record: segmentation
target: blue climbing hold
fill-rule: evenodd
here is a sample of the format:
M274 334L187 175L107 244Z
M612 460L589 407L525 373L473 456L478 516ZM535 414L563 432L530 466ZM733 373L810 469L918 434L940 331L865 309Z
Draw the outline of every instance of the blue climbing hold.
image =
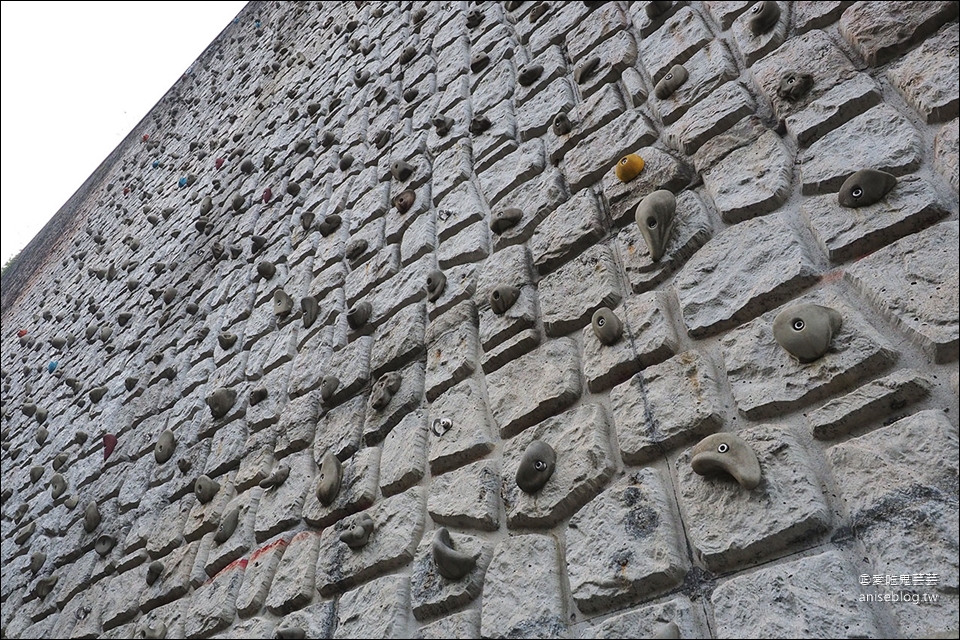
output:
M57 367L58 365L58 361L50 361L48 365L47 369L49 373L53 373Z
M158 168L160 164L158 160L154 160L156 161L153 161L152 166L154 168Z
M186 186L187 184L187 177L184 176L179 179L178 184L181 188Z
M255 27L256 29L260 29L261 27L261 22L260 20L256 20L255 23Z

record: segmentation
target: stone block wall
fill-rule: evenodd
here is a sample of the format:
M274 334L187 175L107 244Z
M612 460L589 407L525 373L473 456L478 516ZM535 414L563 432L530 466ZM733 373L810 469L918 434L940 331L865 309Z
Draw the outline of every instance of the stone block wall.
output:
M2 282L2 633L8 638L247 637L919 637L958 632L958 4L954 2L418 2L386 3L252 2L219 36L14 264ZM773 319L785 308L807 302L831 307L843 318L824 356L802 365L773 338ZM694 445L716 433L737 435L758 458L761 483L748 490L726 475L693 472ZM657 189L676 194L676 214L657 260L635 221L637 205ZM848 176L864 167L891 173L897 184L878 203L843 208L837 195ZM552 446L556 466L543 487L528 494L515 481L535 440ZM591 320L605 306L623 323L619 339L601 342ZM645 160L638 177L621 183L613 168L628 153ZM654 87L680 73L688 78L668 97Z

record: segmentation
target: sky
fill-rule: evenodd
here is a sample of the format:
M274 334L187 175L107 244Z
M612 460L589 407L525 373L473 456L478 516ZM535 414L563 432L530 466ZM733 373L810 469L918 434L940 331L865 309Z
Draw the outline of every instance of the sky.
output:
M45 2L3 1L0 5L2 81L2 136L2 166L0 192L0 265L24 247L242 9L246 1L211 2Z

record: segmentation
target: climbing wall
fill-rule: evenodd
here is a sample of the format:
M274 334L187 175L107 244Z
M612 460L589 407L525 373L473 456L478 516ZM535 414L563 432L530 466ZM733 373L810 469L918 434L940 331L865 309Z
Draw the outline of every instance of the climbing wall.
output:
M252 2L219 36L21 256L2 280L2 632L8 638L407 637L916 637L958 632L958 3L954 2L418 2L386 3Z

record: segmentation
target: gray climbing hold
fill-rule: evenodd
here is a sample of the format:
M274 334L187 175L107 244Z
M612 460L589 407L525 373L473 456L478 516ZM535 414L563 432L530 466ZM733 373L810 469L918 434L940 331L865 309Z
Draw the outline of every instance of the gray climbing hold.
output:
M237 395L235 390L221 387L213 391L205 400L214 418L221 418L225 416L233 406L236 400Z
M347 244L344 255L349 262L354 262L360 258L368 248L368 241L363 238L355 238Z
M339 492L342 480L342 466L338 458L334 455L332 451L327 450L320 462L316 495L321 504L325 506L330 506L336 498Z
M838 195L839 204L846 207L855 208L872 205L884 198L894 187L897 183L896 177L886 172L872 169L862 169L849 176L842 185Z
M276 273L276 266L270 261L260 261L257 266L257 272L263 279L268 280L272 279Z
M241 211L245 203L245 198L241 194L237 193L232 196L231 201L231 206L234 211L237 212Z
M172 286L167 286L164 290L162 294L162 299L165 304L169 304L176 298L177 292L176 288Z
M92 500L86 504L84 511L84 529L87 533L91 533L101 524L101 515L96 501Z
M251 390L249 398L249 402L250 406L255 406L264 400L268 397L268 392L267 388L262 386Z
M200 212L201 216L205 216L207 214L211 211L213 206L212 197L206 195L201 201L200 208Z
M476 28L482 22L484 17L483 12L478 9L475 9L470 11L467 15L466 20L466 26L471 29Z
M691 453L691 467L698 475L707 475L724 472L730 475L745 489L753 489L759 485L761 478L761 469L755 453L748 443L738 436L730 433L717 433L706 437L695 446Z
M300 220L302 228L306 231L309 231L315 219L315 213L311 211L302 212L300 216Z
M781 11L778 3L770 0L767 0L757 3L750 9L748 26L753 35L758 36L768 31L776 25L781 15Z
M671 233L674 226L676 207L676 199L673 193L667 190L657 190L645 197L636 208L635 219L640 231L646 242L653 261L659 261L664 254L669 242Z
M502 209L498 209L491 218L490 223L490 228L494 233L501 234L505 231L515 226L521 221L523 214L521 209L513 207Z
M45 421L48 415L48 410L43 407L38 407L34 415L36 421L41 424ZM40 433L40 430L38 430L38 438ZM41 427L45 433L46 430ZM38 443L42 445L44 443Z
M66 499L63 504L70 510L75 508L79 502L79 496L75 495L72 495Z
M18 545L22 546L26 543L36 530L36 525L35 521L31 521L26 525L24 526L14 539L14 542Z
M359 69L355 71L353 79L356 86L358 87L362 87L369 81L370 75L369 71L363 69ZM359 49L359 41L355 41L356 43L356 49Z
M540 78L544 70L544 66L537 64L526 64L521 70L518 75L518 83L522 86L530 86Z
M236 342L237 342L238 336L234 334L227 332L221 332L218 336L218 343L222 350L228 350L233 347Z
M289 465L282 463L276 467L268 477L262 480L258 485L262 488L267 489L281 486L286 480L289 475L290 469Z
M621 321L613 311L606 307L602 307L594 312L591 323L594 332L600 342L605 345L609 346L614 344L620 340L623 330L623 325Z
M102 534L97 539L94 546L95 550L101 557L105 557L114 547L116 543L116 539L110 534Z
M668 72L656 85L654 89L654 93L657 98L661 100L669 98L688 78L688 72L681 64L675 64Z
M240 165L240 169L243 173L250 174L255 170L254 163L249 158L245 158Z
M63 475L59 473L55 473L50 479L49 484L51 491L51 497L55 500L59 498L67 489L67 484Z
M192 467L192 463L190 459L186 458L180 458L177 462L178 469L185 475Z
M361 301L356 304L347 311L347 319L349 326L353 329L358 329L367 323L372 314L372 306L370 302L366 301Z
M32 483L36 483L43 476L45 469L42 465L35 465L31 467L29 474Z
M415 101L419 94L419 90L415 87L410 87L403 91L402 96L405 102L411 103L411 102ZM378 149L382 146L378 144Z
M27 402L21 405L21 410L23 414L28 417L32 416L36 411L37 405L31 402Z
M37 551L33 553L30 558L29 569L32 575L36 575L43 566L46 560L46 553Z
M782 99L789 101L796 101L800 99L809 92L813 85L813 76L808 73L792 70L788 70L783 75L777 90L777 95Z
M402 382L402 378L399 372L393 371L383 374L372 387L370 398L370 405L374 410L381 411L388 405L393 396L400 388Z
M496 315L502 315L513 306L519 297L519 288L508 285L502 284L493 289L490 295L489 300L491 308Z
M655 19L661 16L669 10L673 3L668 1L649 1L645 7L645 11L649 19Z
M306 296L300 299L300 304L303 315L304 328L309 329L315 321L319 312L319 307L318 302L314 296Z
M333 375L327 375L322 378L320 386L320 390L321 398L324 402L328 402L333 396L339 385L339 378Z
M392 201L393 206L397 209L400 214L404 214L412 208L416 198L416 194L412 189L407 189L395 195Z
M294 303L292 298L282 289L277 289L273 295L273 311L274 315L279 317L286 316L293 309Z
M222 544L228 540L234 533L238 524L240 510L240 506L235 506L222 517L214 537L214 541L218 544Z
M337 214L330 214L325 217L318 227L322 237L327 237L337 230L340 226L342 222L341 217Z
M306 631L292 622L285 618L278 625L274 632L274 638L281 640L298 640L306 638Z
M390 173L397 181L406 181L413 173L415 167L409 163L403 160L397 160L392 163L390 167Z
M599 66L600 62L600 58L597 56L592 56L577 66L574 72L574 81L581 85L586 80L594 73Z
M35 434L35 439L38 445L42 446L46 441L49 434L48 430L44 427L39 427ZM38 408L36 412L35 411L35 416L40 414L41 408Z
M411 45L402 50L398 58L399 64L406 64L413 60L416 55L417 51L415 47Z
M481 134L487 130L492 126L492 123L487 116L481 114L479 115L475 115L472 119L469 128L469 132L473 135L477 135Z
M58 471L65 465L69 458L68 454L65 452L59 452L54 458L52 462L52 466L54 471Z
M172 430L166 429L159 435L154 449L155 459L157 463L162 464L168 461L172 456L176 446L177 442L176 438Z
M160 577L164 570L164 565L160 560L156 560L148 565L146 576L146 583L149 585L153 585Z
M352 549L359 549L365 546L374 530L375 524L371 516L365 512L358 515L347 529L341 533L340 540L345 543Z
M838 312L832 308L810 303L805 303L785 308L774 318L773 331L776 342L801 363L809 363L822 357L828 350L832 339L842 326L842 318Z
M446 280L445 274L439 270L434 270L427 274L426 287L428 300L433 303L440 298L445 288Z
M488 66L490 62L490 57L485 53L481 52L474 55L471 59L470 64L470 68L473 73L478 73Z
M354 158L352 154L346 151L341 157L339 163L339 167L341 171L347 171L354 162Z
M441 576L450 580L459 580L471 572L476 567L476 558L455 549L452 538L446 527L440 527L435 534L431 546L433 559Z
M220 489L220 484L205 475L200 475L195 482L194 491L198 500L202 504L209 503L216 495Z
M526 493L531 494L538 492L546 485L553 473L556 465L556 453L550 445L540 440L534 440L527 446L521 459L515 477L517 486Z
M101 386L90 390L89 395L90 400L94 403L98 403L104 396L107 393L108 389L106 386Z
M454 120L448 116L444 115L438 115L433 118L432 123L438 136L443 137L447 135L454 124Z
M34 590L35 595L41 599L43 599L51 593L58 581L58 576L54 574L37 581Z
M558 136L562 136L571 132L572 126L566 113L560 112L553 117L551 125L553 133Z

